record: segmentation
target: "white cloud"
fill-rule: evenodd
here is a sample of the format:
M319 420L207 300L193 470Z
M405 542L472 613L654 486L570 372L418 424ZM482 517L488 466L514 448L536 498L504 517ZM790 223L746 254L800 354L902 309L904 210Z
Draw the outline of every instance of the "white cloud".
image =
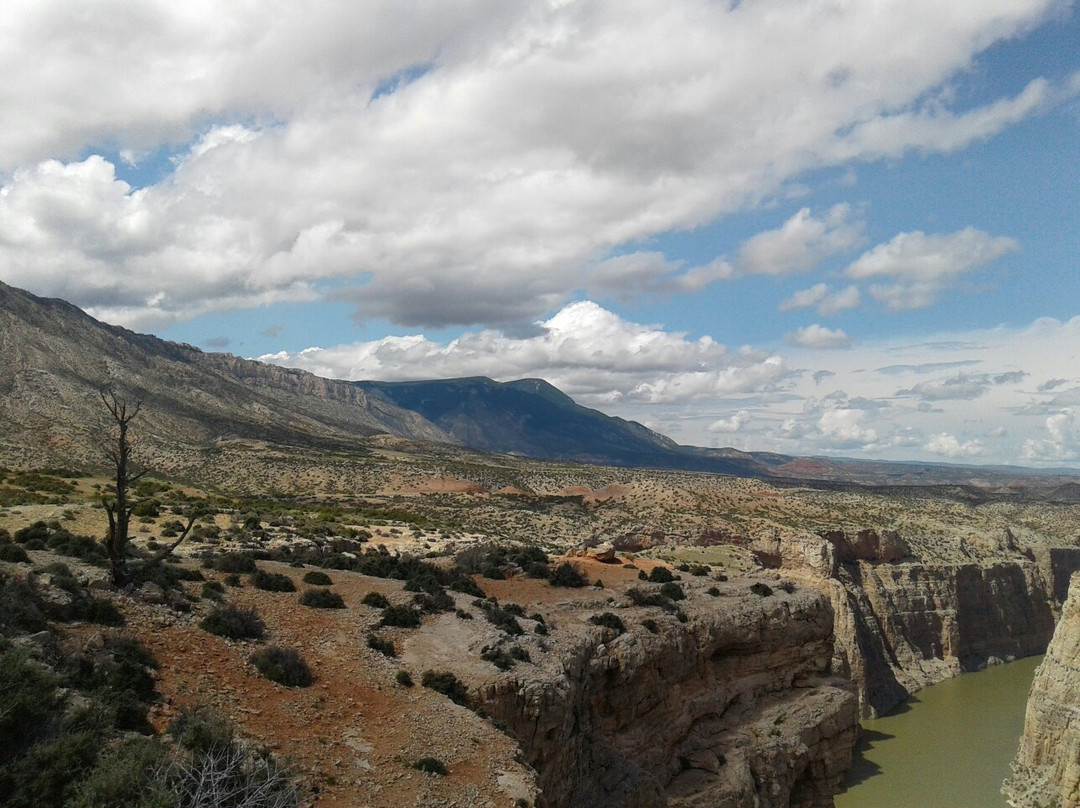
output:
M862 410L842 408L840 409L830 409L821 414L817 426L824 438L835 448L864 448L878 440L876 429L863 425L867 418L866 412Z
M727 418L717 419L708 426L708 431L714 433L737 433L742 431L750 425L752 419L748 410L743 409Z
M941 433L933 436L923 447L925 451L952 459L977 457L983 454L984 449L980 441L974 440L962 442L954 435L947 433Z
M920 231L900 233L887 243L878 245L862 255L847 268L847 275L855 280L886 279L886 283L871 286L870 294L893 310L919 308L932 304L942 292L952 287L961 275L988 264L1020 248L1012 238L992 236L974 228L969 227L955 233L927 235Z
M827 257L856 248L864 242L864 224L860 219L853 220L850 206L842 204L832 207L822 219L815 218L808 207L801 209L778 229L760 233L750 238L741 247L735 264L739 271L749 274L781 275L813 269Z
M1067 90L1034 81L1023 93L972 109L954 108L940 89L988 46L1031 29L1058 6L1053 0L1018 0L966 5L903 2L808 5L798 0L725 4L677 0L658 6L638 0L561 3L448 0L431 7L412 3L260 4L107 0L91 10L60 0L6 6L0 34L0 261L4 280L42 294L62 295L126 325L144 326L204 312L314 296L327 284L356 304L359 314L416 326L528 323L583 292L624 296L698 291L733 271L721 259L690 268L649 257L637 266L607 262L630 245L758 204L810 170L919 149L950 151L1044 108ZM747 274L796 272L859 244L862 224L840 205L818 216L803 210L777 230L750 239L732 262ZM172 151L180 156L174 172L146 189L127 188L101 157L80 158L105 143L131 163ZM830 306L855 305L850 291ZM900 300L887 284L877 294Z
M326 348L309 348L296 353L283 352L259 357L262 361L302 368L330 378L398 380L484 375L500 380L540 376L589 404L620 402L643 403L683 402L769 390L787 375L787 367L779 357L746 350L733 353L708 337L690 341L684 335L626 321L589 300L571 303L546 321L536 323L538 335L516 338L495 330L469 332L443 345L420 336L390 337L370 342Z
M843 349L852 347L852 342L842 330L838 329L833 330L817 324L801 327L795 332L785 336L785 340L791 344L800 347L822 349Z
M861 295L857 286L851 285L839 291L830 293L829 285L823 283L819 283L807 289L796 292L779 305L779 311L785 311L803 308L816 307L819 314L823 316L830 316L849 309L855 308L861 303Z
M1075 412L1071 409L1066 408L1047 417L1044 426L1050 438L1032 438L1025 441L1023 447L1023 458L1028 461L1072 461L1080 457L1080 430Z

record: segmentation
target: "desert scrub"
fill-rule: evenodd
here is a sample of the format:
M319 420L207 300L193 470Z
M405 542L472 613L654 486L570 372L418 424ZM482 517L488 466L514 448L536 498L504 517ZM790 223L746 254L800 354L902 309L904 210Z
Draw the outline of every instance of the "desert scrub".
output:
M369 634L366 639L366 643L368 647L388 657L393 658L397 656L397 651L392 641L387 640L375 634Z
M616 615L610 612L604 612L604 613L590 617L589 621L595 625L615 631L617 635L626 632L625 623Z
M386 597L381 593L372 591L365 594L361 600L361 604L375 608L385 608L391 604Z
M418 628L421 624L421 615L419 611L411 606L403 605L389 605L383 609L380 624L382 626L408 628Z
M414 686L414 682L410 674L407 670L402 669L398 671L395 677L396 682L403 687L410 688Z
M202 629L208 632L231 639L261 639L265 634L265 624L254 608L245 609L229 604L224 604L213 608L199 624Z
M684 590L678 583L672 582L667 582L662 584L659 591L660 595L672 601L680 601L686 599L686 595Z
M494 599L474 600L473 605L482 610L489 622L509 635L518 636L522 635L524 631L517 619L511 611L502 607Z
M223 584L217 581L206 581L201 588L200 596L204 599L215 601L219 601L223 598L224 592L224 588Z
M332 585L332 580L329 575L320 571L313 570L306 573L302 579L304 583L313 586L328 586Z
M300 599L300 604L311 608L332 609L342 609L346 608L344 601L341 595L330 590L318 588L309 588L302 593Z
M448 775L448 770L445 764L439 759L432 757L425 757L420 759L413 764L414 768L422 772L443 776Z
M456 704L467 706L468 694L466 687L452 672L440 671L427 670L422 675L421 684L425 687L446 696Z
M284 686L291 687L308 687L313 681L313 676L309 666L296 649L276 646L267 646L254 653L249 659L262 676Z
M675 580L674 576L670 570L665 567L659 566L655 566L650 572L647 577L647 581L655 583L667 583Z
M15 563L30 563L30 559L26 551L22 546L11 543L2 543L0 546L0 561Z
M255 559L250 555L243 553L228 553L215 556L212 562L213 568L219 571L227 573L252 573L256 571Z
M750 586L750 591L761 597L767 597L773 595L773 590L766 584L762 582L757 582Z
M570 587L572 588L583 587L588 583L585 577L573 564L564 561L551 570L548 580L550 585L556 587Z
M642 621L642 626L651 633L656 634L660 631L659 627L655 620L650 618Z
M250 581L252 585L261 590L275 592L292 592L296 591L296 587L291 578L286 575L279 573L273 573L258 569L250 576Z

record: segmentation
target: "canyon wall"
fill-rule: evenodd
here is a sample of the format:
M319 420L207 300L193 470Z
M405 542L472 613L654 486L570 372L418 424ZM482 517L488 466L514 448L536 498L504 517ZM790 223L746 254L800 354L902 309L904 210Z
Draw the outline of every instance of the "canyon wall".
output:
M738 595L692 599L683 606L689 620L683 624L669 615L658 618L656 634L638 628L616 636L613 630L581 632L573 644L560 650L561 669L501 678L481 689L478 704L520 741L526 761L537 770L545 798L550 807L603 805L618 808L725 806L729 808L828 808L850 763L857 731L857 700L846 682L830 677L833 615L828 600L810 588L763 597L746 593L745 584ZM623 622L638 622L660 610L618 609Z
M1080 568L1080 551L1070 547L1023 548L1007 528L999 537L968 536L951 546L920 539L918 554L898 533L863 530L857 532L831 531L821 535L770 536L754 541L753 550L782 572L799 575L828 594L835 614L835 652L832 673L849 678L856 686L862 718L886 714L924 686L998 662L1043 653L1054 630L1055 617L1071 574Z
M1063 611L1044 659L1036 672L1029 696L1024 727L1011 775L1002 789L1010 804L1019 808L1068 808L1080 805L1080 575L1074 575Z

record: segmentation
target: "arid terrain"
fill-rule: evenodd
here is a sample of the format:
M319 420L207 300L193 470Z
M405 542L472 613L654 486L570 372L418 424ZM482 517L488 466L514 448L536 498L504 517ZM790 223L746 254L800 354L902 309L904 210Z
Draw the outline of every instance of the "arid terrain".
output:
M921 685L995 660L1041 651L1052 632L1055 582L1075 567L1077 505L966 500L944 496L830 492L706 474L552 464L384 438L360 456L238 440L219 443L196 466L156 458L155 472L136 489L145 506L132 525L138 551L150 553L169 540L191 508L204 513L168 568L189 570L170 592L151 582L124 592L108 587L108 571L48 545L28 551L29 563L3 563L7 575L32 577L47 592L50 579L33 574L59 559L93 590L110 599L159 663L150 720L160 732L186 707L209 705L232 720L241 734L287 762L301 779L305 802L327 806L454 805L691 805L772 786L766 805L827 805L852 754L857 716L885 709ZM77 536L104 536L103 476L62 470L26 471L5 470L0 526L12 535L40 521ZM404 607L418 597L410 582L350 566L358 557L417 558L441 569L457 568L470 553L479 567L466 567L486 598L438 587L450 600L424 613L418 627L380 627L381 609L361 602L373 591ZM296 649L315 675L309 687L284 687L261 676L249 658L266 643ZM222 602L258 612L267 627L264 640L230 640L200 629L200 621ZM491 547L533 547L552 569L566 561L582 572L584 587L560 587L503 558L483 568ZM249 572L231 578L215 559L238 556L291 581L296 592L264 591ZM324 569L345 609L310 608L299 603L306 573ZM420 684L425 671L451 672L464 689L463 706ZM667 600L648 577L656 566L675 575L681 601ZM1016 612L987 617L988 599L1017 598ZM412 768L427 756L445 764L446 776ZM884 613L907 599L906 617ZM373 635L391 644L380 651L367 644ZM802 727L793 735L756 727ZM886 661L875 641L892 649Z

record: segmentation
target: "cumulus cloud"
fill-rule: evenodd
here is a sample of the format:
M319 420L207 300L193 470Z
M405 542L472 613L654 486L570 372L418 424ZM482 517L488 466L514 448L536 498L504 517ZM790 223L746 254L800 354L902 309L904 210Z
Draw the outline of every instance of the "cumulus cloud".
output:
M862 281L880 279L886 282L871 285L870 294L889 308L895 310L925 307L935 302L940 294L954 285L960 276L995 261L1005 255L1019 250L1018 242L1010 238L991 235L970 227L950 234L926 234L920 231L900 233L887 243L878 245L865 253L848 266L846 274L853 279Z
M1048 438L1034 438L1026 440L1023 445L1023 458L1028 461L1071 461L1080 457L1080 432L1075 411L1069 407L1046 417L1044 425Z
M713 421L707 428L709 432L718 433L737 433L748 427L752 419L748 410L742 409L728 418L724 418Z
M878 435L875 429L864 424L867 418L866 411L846 408L826 410L820 417L817 426L822 436L835 448L864 448L878 440Z
M856 248L864 242L864 225L861 220L853 218L850 206L841 204L833 207L820 219L814 217L808 208L801 209L778 229L757 234L745 242L740 249L736 263L737 270L750 274L780 275L812 269L829 256Z
M658 6L633 0L560 3L451 0L429 7L408 3L267 5L108 1L91 12L60 0L7 7L0 35L0 182L0 259L4 280L43 294L63 295L118 323L141 327L211 311L336 294L354 303L359 315L413 326L502 325L533 321L584 292L600 296L695 292L732 272L775 274L799 271L860 244L862 224L848 207L799 212L778 229L747 240L729 267L720 259L686 267L656 256L612 259L632 245L757 204L810 170L908 151L951 151L1044 108L1066 90L1038 80L1017 95L973 108L955 107L939 90L991 44L1027 31L1058 7L1052 0L969 5L959 14L948 4L711 3L677 0ZM91 154L105 144L129 163L163 152L177 157L171 173L143 189L119 181L109 160ZM947 272L916 282L908 270L894 270L876 292L894 305L902 285L930 297L953 281ZM832 308L854 305L850 290ZM909 259L910 246L884 264ZM987 252L1010 246L991 240Z
M961 442L956 436L948 433L940 433L933 436L922 448L927 452L952 459L977 457L983 454L984 448L979 441L973 440Z
M852 343L846 334L840 329L833 330L817 324L801 327L795 332L786 335L785 339L789 344L801 347L823 349L842 349L851 347Z
M498 330L471 331L442 345L417 334L329 348L313 347L294 353L283 352L259 357L263 361L301 368L331 378L397 380L484 375L501 380L540 376L589 404L682 402L769 390L789 373L781 357L749 350L732 351L708 337L690 341L685 335L627 321L591 301L580 301L568 305L546 321L537 322L534 336L515 337Z

